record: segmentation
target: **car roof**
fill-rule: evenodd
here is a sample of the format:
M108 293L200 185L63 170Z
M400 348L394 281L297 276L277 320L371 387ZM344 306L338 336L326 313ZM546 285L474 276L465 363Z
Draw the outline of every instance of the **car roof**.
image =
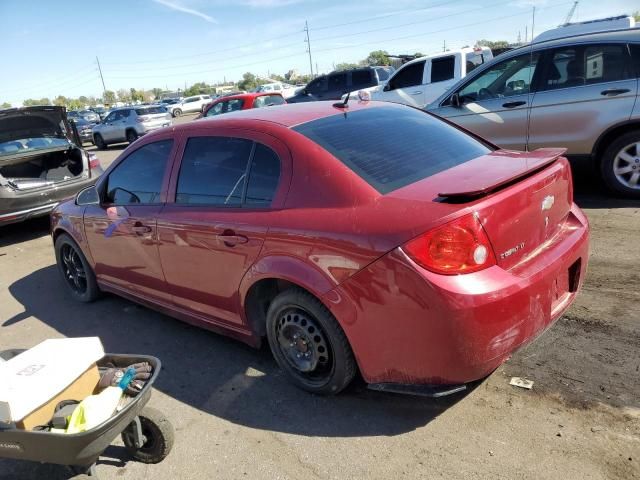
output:
M249 92L245 93L241 93L217 98L214 103L218 103L222 101L226 101L232 99L251 99L263 96L283 96L278 92Z
M403 105L399 105L387 102L377 102L373 101L365 102L354 100L349 102L347 110L334 107L335 101L328 101L306 102L273 106L266 108L250 109L233 112L233 115L224 115L203 118L197 122L197 127L210 126L222 127L227 126L235 126L239 123L251 123L258 121L274 123L288 128L319 119L334 115L343 115L352 112L382 106L400 108L412 108ZM177 130L188 130L194 127L194 123L186 123L173 126Z

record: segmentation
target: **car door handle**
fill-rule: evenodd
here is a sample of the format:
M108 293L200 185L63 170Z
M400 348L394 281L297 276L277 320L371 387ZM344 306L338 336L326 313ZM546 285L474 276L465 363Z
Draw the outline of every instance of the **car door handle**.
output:
M412 94L410 95L419 95L423 93L422 91L415 91L410 93Z
M630 92L630 90L628 89L617 89L613 88L611 89L607 89L601 92L601 95L606 96L614 96Z
M152 228L146 225L144 225L140 222L136 222L131 228L133 232L137 235L143 235L151 232Z
M223 233L217 236L222 240L224 244L231 247L239 244L243 244L248 242L248 237L241 235L237 235L232 231L228 230Z
M526 101L515 101L513 102L508 102L503 104L502 106L505 108L513 108L527 104L526 103Z

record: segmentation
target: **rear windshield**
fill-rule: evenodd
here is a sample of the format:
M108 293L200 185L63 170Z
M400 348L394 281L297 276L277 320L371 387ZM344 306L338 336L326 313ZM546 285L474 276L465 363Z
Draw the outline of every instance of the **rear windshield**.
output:
M149 106L151 107L137 108L135 110L137 114L137 115L141 115L158 114L167 113L167 111L166 107L162 106Z
M293 129L317 143L346 165L381 194L387 193L461 164L492 151L490 147L429 114L417 109L406 107L378 107L339 114L302 124Z

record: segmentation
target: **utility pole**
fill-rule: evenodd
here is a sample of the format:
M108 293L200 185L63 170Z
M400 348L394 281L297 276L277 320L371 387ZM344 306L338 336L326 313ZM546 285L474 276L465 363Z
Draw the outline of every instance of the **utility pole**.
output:
M533 43L534 34L535 22L535 14L536 8L537 7L533 6L532 13L532 30L531 39Z
M528 25L525 25L525 43L527 43L528 39Z
M311 49L309 33L308 23L305 19L305 27L304 31L306 32L306 38L305 42L307 43L307 51L309 55L309 61L310 65L311 77L313 78L314 74L313 73L313 67Z
M98 57L96 55L96 60L103 87L103 103L105 102L105 98L104 98L106 90L105 84Z
M443 52L446 52L446 40L443 40Z

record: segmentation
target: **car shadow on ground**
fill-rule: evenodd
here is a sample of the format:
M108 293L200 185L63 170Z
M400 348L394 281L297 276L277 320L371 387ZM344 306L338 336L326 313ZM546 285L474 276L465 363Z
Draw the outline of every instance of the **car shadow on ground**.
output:
M635 207L640 207L640 199L632 199L624 198L615 195L606 188L603 182L592 169L585 167L574 167L572 171L574 184L574 200L581 208L590 209L632 208Z
M62 282L54 265L36 271L9 286L11 295L24 306L24 312L4 321L0 329L9 327L33 316L67 337L99 336L108 352L149 354L159 357L163 364L163 371L155 385L157 389L179 401L205 412L248 427L300 435L335 437L397 435L422 427L464 397L465 393L434 399L379 393L367 390L361 380L337 397L319 397L301 391L291 385L279 370L267 347L256 350L241 343L186 324L115 296L107 295L93 304L77 304L62 289Z
M45 216L32 219L22 222L4 226L0 226L0 248L7 247L16 244L25 242L48 235L50 226L49 217ZM2 255L1 250L0 255Z

